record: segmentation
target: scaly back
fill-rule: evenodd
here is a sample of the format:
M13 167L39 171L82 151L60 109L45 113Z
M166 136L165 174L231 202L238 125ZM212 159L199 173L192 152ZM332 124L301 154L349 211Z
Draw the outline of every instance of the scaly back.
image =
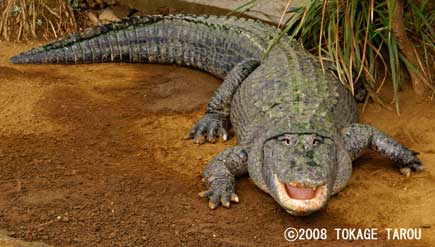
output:
M260 59L271 37L276 34L277 29L271 26L251 20L233 17L201 16L179 15L168 16L154 15L156 16L133 17L93 28L83 33L76 33L50 44L20 54L10 59L14 63L54 63L67 64L109 62L158 63L175 63L195 67L213 74L221 78L236 64L245 59Z

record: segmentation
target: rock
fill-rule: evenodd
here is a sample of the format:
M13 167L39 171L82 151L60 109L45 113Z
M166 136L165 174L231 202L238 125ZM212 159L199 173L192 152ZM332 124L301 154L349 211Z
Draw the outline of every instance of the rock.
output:
M265 0L257 0L254 4L250 5L249 4L250 8L244 13L250 16L269 22L276 24L280 22L281 17L288 2L288 0L279 0L275 1ZM224 9L233 10L249 2L245 0L236 0L238 1L230 0L183 0L183 2L189 2L207 6L223 8ZM292 0L290 7L299 7L304 5L305 1L297 0ZM282 22L286 22L290 18L291 14L288 13L284 15Z
M169 14L182 13L199 14L225 15L248 2L245 0L179 0L175 1L169 0L162 0L158 1L152 0L125 0L121 1L113 0L88 0L88 7L105 6L107 7L100 12L98 19L98 24L110 22L129 15L135 15L158 14ZM279 0L275 1L263 0L258 0L247 6L244 9L243 15L251 17L274 24L285 23L291 17L291 13L286 13L281 20L281 17L285 11L297 7L304 6L305 1L299 0L292 0L290 6L287 6L289 0ZM95 21L97 19L91 14L87 14L93 26L97 25Z
M52 246L39 242L27 242L16 239L15 238L9 237L10 233L6 231L0 229L0 246L3 247L52 247Z
M162 7L158 9L158 13L164 15L176 14L177 10L176 8L166 7Z
M119 19L110 8L106 8L100 13L99 18L98 17L100 23L108 23L114 21L119 20Z
M115 5L110 7L116 17L121 18L127 17L131 12L131 9L125 5Z
M139 10L144 14L153 14L161 12L165 13L173 13L175 9L177 13L205 14L224 15L248 2L247 0L177 0L179 1L165 0L158 1L152 0L124 0L118 4L127 6L131 9L135 9ZM248 6L252 7L244 13L245 15L271 23L278 24L289 0L278 0L274 1L266 0L258 0L253 4ZM292 0L288 9L304 6L306 1L300 0ZM292 16L288 12L281 21L284 23ZM170 11L164 11L166 10L172 10Z
M88 19L90 23L89 27L90 26L95 26L99 24L99 22L98 18L94 12L90 11L88 11L87 14Z
M106 4L110 5L114 5L119 3L121 1L117 0L103 0Z

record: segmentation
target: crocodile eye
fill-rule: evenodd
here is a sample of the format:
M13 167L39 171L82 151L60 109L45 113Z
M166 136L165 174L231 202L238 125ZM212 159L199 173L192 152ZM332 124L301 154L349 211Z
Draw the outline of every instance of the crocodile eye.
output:
M282 138L281 141L282 144L290 146L288 145L295 145L297 143L297 139L293 137L293 138L289 136L286 136Z
M316 147L320 146L320 145L322 142L323 141L319 138L314 138L313 141L313 146Z
M286 137L282 139L281 142L286 145L290 145L290 139L287 137Z

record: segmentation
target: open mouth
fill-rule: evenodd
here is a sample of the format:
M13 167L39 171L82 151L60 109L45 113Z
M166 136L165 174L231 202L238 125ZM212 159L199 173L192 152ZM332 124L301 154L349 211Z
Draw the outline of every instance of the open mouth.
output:
M288 183L284 183L279 181L275 174L274 182L276 190L277 202L287 210L290 213L294 215L306 215L318 210L323 207L326 203L328 197L327 188L326 184L319 186L308 186L304 184L292 182Z
M315 197L318 187L314 187L304 186L303 184L297 183L291 182L293 183L284 183L285 189L289 197L299 200L309 200Z

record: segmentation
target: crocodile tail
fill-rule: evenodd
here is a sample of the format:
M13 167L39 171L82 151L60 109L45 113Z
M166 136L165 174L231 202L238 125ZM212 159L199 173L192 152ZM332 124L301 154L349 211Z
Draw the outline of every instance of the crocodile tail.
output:
M15 64L44 63L49 63L72 64L83 63L116 61L127 60L128 51L125 50L133 47L134 45L140 42L141 35L136 32L138 28L156 23L162 20L163 16L148 16L144 17L137 17L125 19L89 29L82 33L73 33L60 40L19 54L11 58L11 62ZM128 60L138 59L133 56Z
M256 57L260 56L258 45L252 41L252 36L246 35L242 31L229 27L227 22L233 21L239 24L243 21L239 19L229 19L225 17L176 15L172 16L154 16L132 17L108 24L96 27L82 33L75 33L55 42L20 54L11 58L11 62L16 64L37 63L52 63L67 64L111 62L170 63L174 63L196 67L216 75L222 75L241 60L247 57Z

